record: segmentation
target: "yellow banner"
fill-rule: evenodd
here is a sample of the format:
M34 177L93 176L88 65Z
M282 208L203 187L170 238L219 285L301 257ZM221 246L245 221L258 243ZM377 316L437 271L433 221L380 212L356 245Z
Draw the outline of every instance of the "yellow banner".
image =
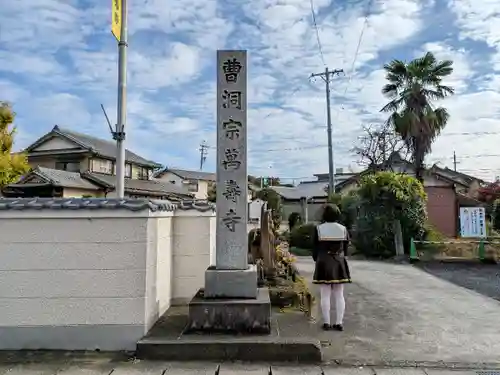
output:
M122 11L122 0L112 0L112 22L111 29L112 33L119 42L121 39L121 25L122 19L121 15Z

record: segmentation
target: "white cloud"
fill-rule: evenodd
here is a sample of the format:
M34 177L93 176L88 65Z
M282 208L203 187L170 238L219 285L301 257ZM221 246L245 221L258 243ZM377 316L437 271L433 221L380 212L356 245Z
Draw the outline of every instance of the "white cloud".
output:
M219 48L244 48L249 50L249 160L251 173L269 173L269 164L273 164L273 173L286 177L303 177L327 170L325 84L320 80L308 82L309 74L325 69L320 56L308 1L300 0L209 1L205 0L132 0L129 14L128 87L128 146L147 157L169 165L198 168L198 143L204 139L215 147L215 50ZM440 35L429 27L432 7L444 4L414 0L375 0L365 25L366 0L342 5L330 0L314 0L324 60L331 69L343 68L347 75L335 77L332 82L332 117L336 166L345 168L356 161L350 150L357 141L363 123L384 121L386 116L378 112L387 100L380 94L385 78L382 65L393 58L408 59L427 50L433 51L439 59L453 59L455 71L447 82L456 89L457 94L443 102L452 116L443 136L439 139L429 160L441 159L450 165L453 149L459 156L495 153L497 140L493 137L450 136L450 132L499 131L497 106L500 80L488 63L500 69L500 28L495 21L500 11L498 3L492 0L464 0L448 2L449 10L456 16L459 35L467 44ZM103 102L113 123L116 116L117 46L109 31L110 3L88 0L85 6L77 0L27 0L6 2L0 15L0 97L13 101L19 114L18 123L23 134L35 136L48 130L56 123L108 137L106 124L99 107ZM495 169L492 158L461 158L462 169ZM470 40L483 42L493 53L489 54L470 44ZM215 150L210 148L208 168L215 169ZM363 35L353 72L351 68L362 29Z

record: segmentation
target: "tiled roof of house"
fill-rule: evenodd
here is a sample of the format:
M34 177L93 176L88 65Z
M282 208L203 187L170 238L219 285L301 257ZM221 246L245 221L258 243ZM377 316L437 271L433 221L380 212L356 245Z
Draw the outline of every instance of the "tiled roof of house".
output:
M173 203L169 201L161 200L137 199L119 199L97 198L0 198L0 211L11 210L27 210L54 209L58 210L65 209L69 210L82 209L113 209L111 210L123 209L131 211L140 211L144 210L157 211L175 211L176 209L187 210L193 209L203 212L211 210L215 211L215 206L209 202L193 200L191 201L184 201L180 203Z
M113 159L116 159L116 142L105 140L60 127L56 124L51 132L45 135L27 149L32 148L47 137L49 137L53 134L57 134L70 140L80 145L81 147L86 148L95 153L101 156ZM153 161L145 159L129 150L126 150L126 161L142 165L159 168L161 165Z
M443 175L454 180L459 183L467 185L471 184L475 179L480 183L485 183L485 181L479 178L460 172L451 169L446 167L442 168L435 164L431 168L431 170L438 174Z
M38 166L32 172L37 175L45 179L49 182L55 186L86 189L93 190L97 190L98 187L80 176L82 175L78 172L72 172L47 168Z
M216 181L216 173L198 171L194 171L179 169L169 168L165 168L165 169L156 173L155 177L160 177L166 173L170 172L186 180L195 180Z
M141 192L148 192L169 195L171 194L186 198L192 198L193 194L188 191L186 187L156 180L147 180L131 179L125 178L125 189L128 193ZM100 184L109 187L115 188L116 177L112 175L101 174L97 173L85 173L83 176L98 184Z
M295 187L271 186L270 188L274 190L284 198L291 200L295 200L303 198L319 198L325 197L328 195L326 190L328 186L328 182L319 182L315 183L308 183L302 184L302 183Z

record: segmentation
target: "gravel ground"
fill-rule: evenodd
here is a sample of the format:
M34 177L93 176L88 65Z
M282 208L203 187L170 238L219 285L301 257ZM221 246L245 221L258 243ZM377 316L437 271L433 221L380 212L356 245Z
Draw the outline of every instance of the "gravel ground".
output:
M453 263L419 263L418 267L433 275L462 287L475 291L481 294L500 301L500 265L467 264Z

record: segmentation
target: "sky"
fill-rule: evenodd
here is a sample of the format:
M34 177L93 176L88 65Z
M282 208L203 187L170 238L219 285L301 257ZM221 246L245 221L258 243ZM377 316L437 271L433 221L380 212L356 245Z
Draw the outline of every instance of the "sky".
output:
M127 103L127 148L168 167L199 169L199 145L204 139L210 147L204 171L215 171L216 119L216 95L215 78L217 49L246 49L248 53L248 166L250 174L280 176L286 183L313 178L312 174L328 172L325 84L321 79L310 79L311 74L330 69L343 69L344 73L332 78L331 102L335 167L356 171L360 169L357 156L350 150L359 143L363 125L382 125L388 115L379 112L387 100L380 92L385 82L383 65L394 59L410 60L432 50L439 59L453 59L455 71L445 82L455 88L456 94L438 104L450 110L450 120L426 161L452 168L455 150L458 170L492 181L500 171L500 1L491 0L457 0L313 0L317 29L314 27L310 0L129 0L128 94ZM104 105L113 125L116 120L117 84L117 43L110 31L111 0L0 0L0 100L10 100L17 114L17 150L25 147L50 130L55 124L102 138L111 139L100 105Z

